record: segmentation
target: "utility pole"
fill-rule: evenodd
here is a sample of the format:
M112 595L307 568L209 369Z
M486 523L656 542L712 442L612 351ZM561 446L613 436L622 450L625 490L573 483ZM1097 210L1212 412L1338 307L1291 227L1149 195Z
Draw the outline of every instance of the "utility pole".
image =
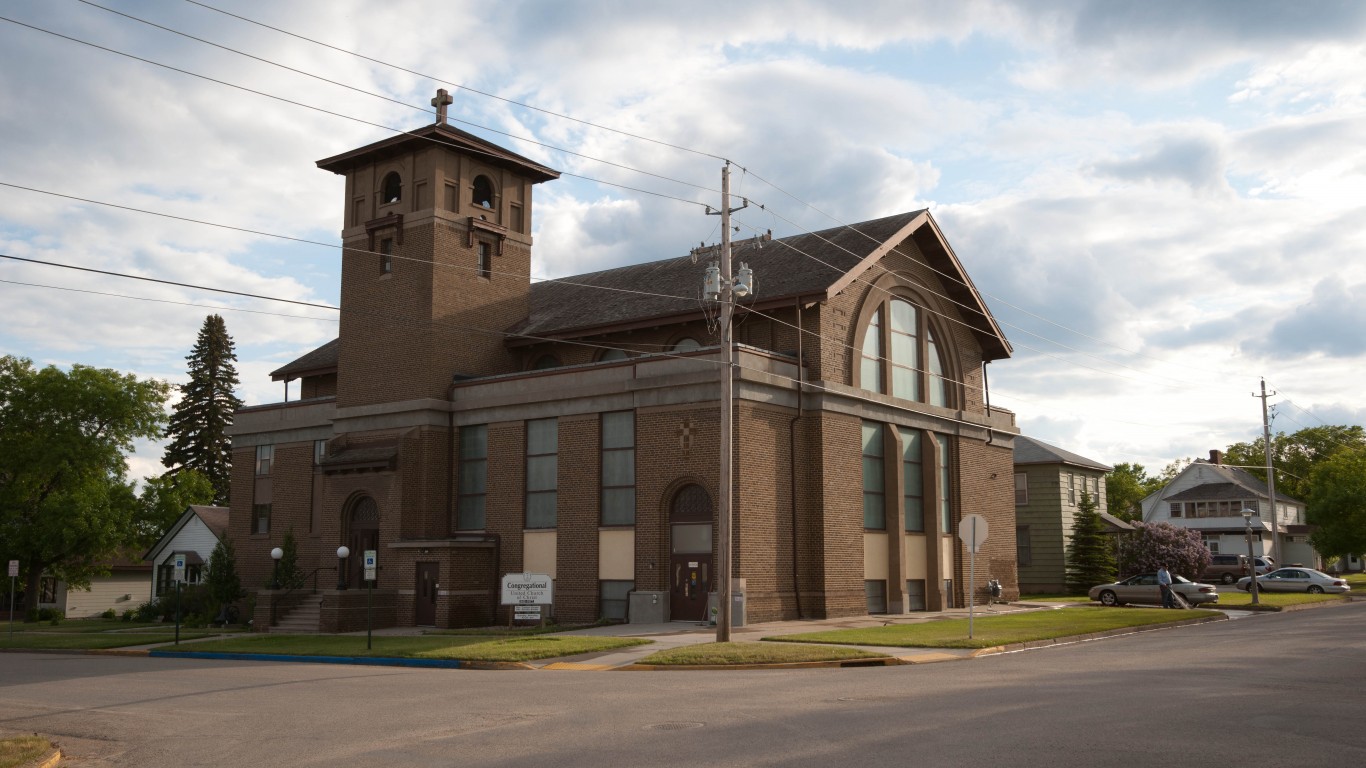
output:
M718 483L718 564L716 568L718 601L716 642L730 642L732 622L731 572L732 560L733 435L734 367L734 349L731 336L735 297L748 295L750 288L747 281L738 287L732 277L730 214L748 206L748 202L735 209L730 208L729 160L722 170L722 198L719 212L707 210L708 215L720 214L721 218L721 241L718 285L714 285L716 297L720 304L720 330L723 362L720 374L721 393L720 434L720 461ZM712 292L710 283L707 289L708 295Z
M1268 414L1267 398L1278 393L1274 391L1267 393L1264 377L1261 381L1261 394L1253 393L1253 397L1259 397L1262 404L1267 492L1271 509L1272 539L1270 556L1277 567L1282 565L1280 558L1280 536L1273 464L1270 425ZM1250 564L1255 569L1255 562Z

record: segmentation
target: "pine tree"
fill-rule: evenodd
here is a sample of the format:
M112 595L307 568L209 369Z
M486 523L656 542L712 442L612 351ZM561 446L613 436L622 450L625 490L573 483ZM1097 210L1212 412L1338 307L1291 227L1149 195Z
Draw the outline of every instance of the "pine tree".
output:
M207 316L194 347L187 357L189 381L179 387L183 396L175 406L165 436L170 439L162 463L174 472L182 468L194 468L207 477L214 487L214 504L227 505L229 497L231 463L230 440L226 433L233 420L234 411L244 404L233 392L239 380L234 365L236 358L233 342L220 315Z
M1073 531L1066 549L1066 582L1069 591L1074 594L1084 594L1093 586L1113 581L1116 575L1116 564L1111 548L1113 543L1104 531L1102 520L1097 510L1095 500L1083 491L1073 523Z
M230 538L225 535L215 547L210 557L207 574L205 578L208 592L221 611L222 607L230 605L247 595L241 584L240 578L236 570L235 555L235 548Z
M278 564L278 578L281 589L296 589L304 586L305 577L298 564L297 544L291 527L286 533L281 544L282 556Z

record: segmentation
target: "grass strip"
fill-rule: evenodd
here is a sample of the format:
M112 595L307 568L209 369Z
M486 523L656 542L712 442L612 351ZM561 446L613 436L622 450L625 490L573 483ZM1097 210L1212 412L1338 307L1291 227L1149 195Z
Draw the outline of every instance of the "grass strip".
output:
M1078 606L1058 610L1026 612L980 617L973 622L973 638L968 639L968 619L953 619L910 624L798 634L764 638L770 641L906 647L980 648L1087 634L1123 628L1156 625L1203 616L1217 616L1219 612L1206 610L1176 611Z
M1325 602L1337 602L1351 599L1347 596L1335 594L1281 593L1271 592L1259 592L1259 604L1265 606L1281 607L1295 605ZM1242 607L1251 605L1251 594L1240 590L1220 592L1218 605L1225 608L1232 607Z
M1057 602L1080 603L1091 602L1090 598L1085 595L1055 594L1032 594L1028 595L1022 595L1019 599L1020 602Z
M650 643L644 639L580 636L538 636L503 638L484 636L373 636L372 649L366 650L366 638L359 636L267 635L201 642L178 648L163 648L158 650L283 655L447 659L494 662L517 662L606 651Z
M835 661L866 658L881 658L887 655L839 646L831 646L750 642L728 642L691 645L657 652L640 660L639 664L688 666L703 665L736 665Z
M27 632L22 634L16 633L12 640L5 634L0 634L0 648L12 649L43 650L102 649L174 642L174 633L51 633ZM181 632L181 641L210 636L214 633Z
M65 620L54 626L50 622L14 623L14 632L69 633L97 633L101 632L149 630L153 632L174 632L174 623L149 623L124 622L116 620L90 619L81 619L77 620ZM0 631L8 632L8 623L0 627ZM182 632L186 629L182 624Z
M52 748L52 744L47 738L36 736L22 736L0 739L0 768L17 768L36 761Z

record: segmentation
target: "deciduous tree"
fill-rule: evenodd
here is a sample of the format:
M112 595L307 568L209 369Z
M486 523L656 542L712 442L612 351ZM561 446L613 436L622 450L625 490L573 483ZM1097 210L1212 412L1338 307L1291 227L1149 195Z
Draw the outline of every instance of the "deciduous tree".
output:
M1163 485L1163 480L1156 477L1149 477L1145 468L1141 465L1133 463L1122 463L1115 466L1111 473L1105 477L1108 514L1127 521L1140 520L1142 516L1141 501Z
M1272 462L1277 470L1276 481L1276 492L1307 502L1313 494L1311 477L1316 466L1342 449L1366 447L1366 429L1357 425L1326 425L1306 428L1290 434L1278 433L1272 439ZM1253 441L1230 445L1225 452L1226 463L1240 466L1265 482L1265 443L1261 437Z
M1212 555L1204 544L1199 532L1164 522L1148 523L1136 522L1134 533L1126 535L1126 539L1121 548L1120 564L1122 573L1126 575L1145 572L1154 572L1161 566L1165 565L1173 575L1181 575L1193 580L1198 579L1208 566Z
M1310 477L1313 490L1309 498L1307 522L1318 527L1311 535L1311 543L1322 555L1340 557L1366 553L1366 448L1356 447L1339 450L1315 467Z
M76 364L67 372L52 366L36 370L28 359L0 356L0 551L0 558L20 559L25 585L25 609L36 608L40 578L46 571L74 586L82 586L121 548L136 543L147 524L146 511L126 477L125 453L132 452L135 439L160 437L165 420L163 409L168 389L166 383Z
M233 392L239 380L234 365L236 359L233 342L220 315L214 314L206 318L191 352L187 357L189 381L179 386L182 396L175 406L164 437L170 438L162 463L175 473L184 468L193 468L208 477L215 491L213 503L226 506L229 497L231 465L231 443L226 431L233 421L234 411L244 404Z

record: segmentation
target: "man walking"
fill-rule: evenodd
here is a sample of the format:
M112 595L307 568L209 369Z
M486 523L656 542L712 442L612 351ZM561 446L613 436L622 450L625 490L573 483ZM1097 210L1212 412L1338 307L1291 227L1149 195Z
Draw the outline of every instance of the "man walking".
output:
M1174 602L1172 590L1172 578L1166 566L1162 564L1157 573L1157 580L1161 594L1161 602L1164 609L1176 607Z

